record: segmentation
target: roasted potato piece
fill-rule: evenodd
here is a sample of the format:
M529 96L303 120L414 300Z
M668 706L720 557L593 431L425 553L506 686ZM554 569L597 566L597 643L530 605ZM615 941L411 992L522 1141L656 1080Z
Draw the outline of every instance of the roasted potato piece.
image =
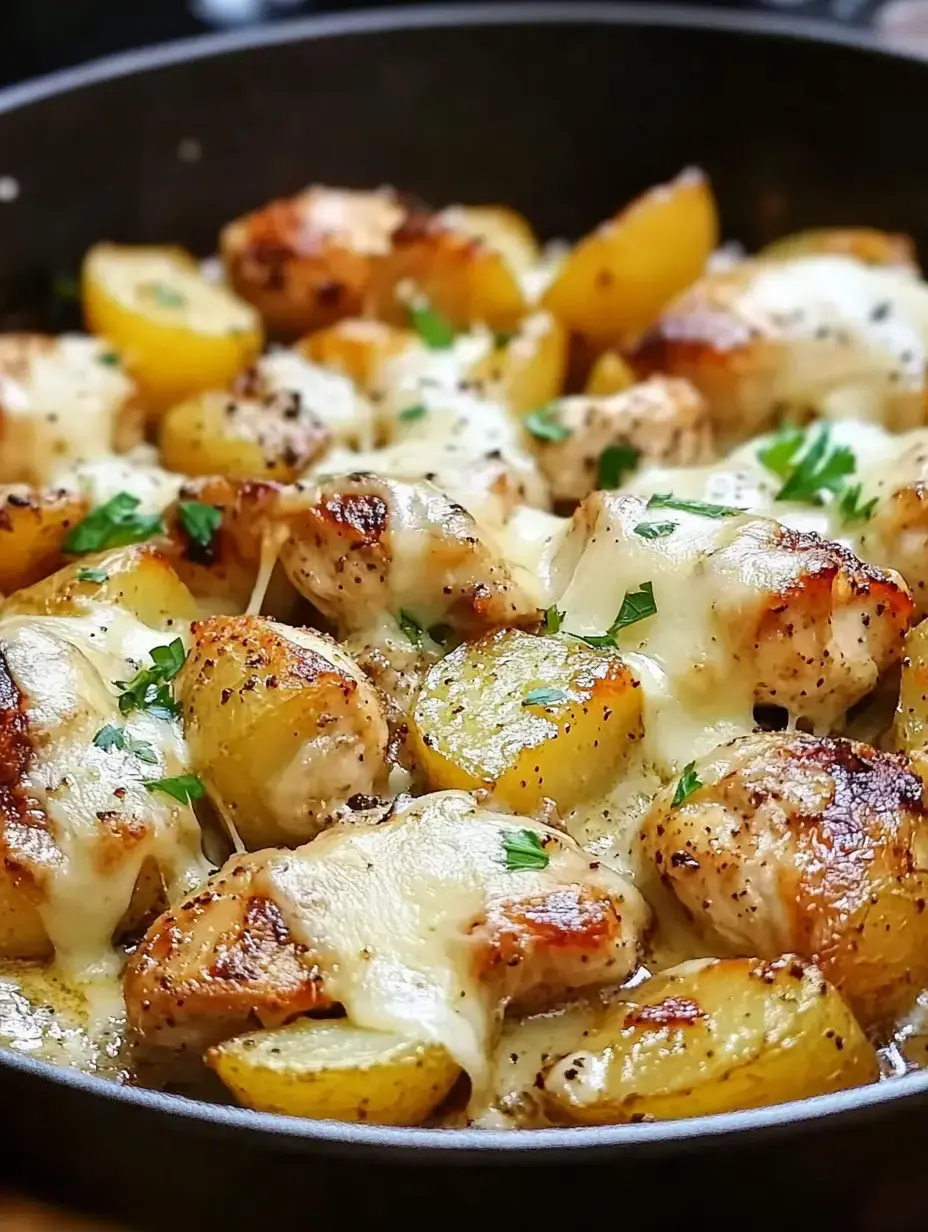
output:
M142 416L133 382L122 371L119 360L105 341L75 334L48 337L40 334L8 333L0 336L0 483L48 484L63 467L84 460L109 456L115 451L127 451L141 439L143 427Z
M628 1002L608 1011L601 1026L584 1040L582 1049L556 1062L544 1075L544 1090L552 1114L583 1124L617 1123L644 1118L660 1120L691 1117L787 1102L873 1082L880 1076L876 1053L838 993L825 982L819 969L790 955L770 963L753 958L688 962L635 988Z
M0 596L30 585L51 573L63 563L63 543L73 526L80 522L87 511L87 501L79 494L61 489L33 489L23 485L2 485L0 489Z
M541 249L537 238L530 224L525 217L509 207L501 206L469 206L455 205L447 208L440 213L441 221L452 230L482 241L501 254L515 272L522 273L536 265L541 260Z
M258 309L273 334L290 338L324 327L343 317L359 315L374 260L390 252L391 237L407 216L406 208L391 190L361 191L312 186L291 198L274 202L225 226L220 236L220 249L228 278L236 291Z
M461 1070L443 1047L396 1035L359 1028L345 1020L317 1021L304 1018L282 1028L253 1032L211 1048L205 1058L241 1104L258 1110L311 1118L393 1125L418 1125L446 1098Z
M816 962L867 1030L896 1023L928 982L928 822L922 784L906 758L841 738L820 738L797 732L768 732L740 738L695 763L690 791L680 803L678 782L657 794L639 830L643 851L690 915L697 930L716 953L753 954L768 960L790 951Z
M567 365L567 331L547 312L537 312L525 318L514 335L497 344L489 355L474 366L468 375L470 381L483 387L488 396L496 398L520 416L550 403L563 389Z
M392 326L380 321L353 318L344 320L307 335L296 343L294 350L314 364L337 371L350 378L358 389L367 395L379 389L378 379L383 366L390 360L417 342L417 337L412 331Z
M597 357L586 379L584 392L587 397L608 397L624 391L636 383L636 376L627 361L615 350L607 350Z
M553 800L562 813L608 789L631 746L641 736L641 702L639 685L617 654L593 648L565 636L536 636L516 630L503 630L457 648L429 671L417 700L410 729L410 747L431 788L489 789L516 812L531 814L541 808L545 799Z
M273 393L264 398L249 398L212 390L175 406L165 414L160 427L160 450L162 464L169 469L191 476L214 475L245 479L256 478L286 482L294 480L326 449L330 439L329 432L319 418L303 405L298 393Z
M198 611L192 595L174 570L166 553L154 544L139 544L91 554L11 596L2 606L2 615L80 615L98 604L111 604L129 611L150 628L168 630L178 628L196 617Z
M759 251L759 257L769 260L783 260L805 255L826 254L851 256L866 264L904 269L915 273L919 271L914 243L909 236L870 228L821 228L807 230L791 234L774 241Z
M578 243L569 255L541 303L570 329L604 345L648 328L665 305L699 277L718 241L717 207L708 181L700 171L689 169L668 184L652 188Z
M410 310L423 302L460 330L479 323L500 331L514 331L526 311L526 301L516 275L504 256L481 239L449 229L441 214L420 211L411 213L393 236L392 249L375 264L365 299L365 313L403 327L410 323Z
M262 329L254 311L225 287L205 279L191 255L179 247L129 246L100 243L87 252L82 271L83 308L89 329L107 339L117 350L139 386L147 406L157 412L204 391L225 386L262 350Z
M536 439L535 443L542 470L550 484L552 498L557 502L580 501L597 488L620 488L640 462L688 466L708 463L716 457L711 418L706 402L689 382L670 378L654 377L608 398L572 397L562 399L548 411L549 421L554 418L561 431Z
M928 768L928 620L924 620L908 632L904 644L899 698L893 730L893 743L895 748L907 752L916 759L922 773L924 768Z
M250 849L307 841L352 795L374 795L385 786L388 731L374 688L345 652L321 635L257 617L215 617L193 625L194 644L177 683L191 759L217 809Z

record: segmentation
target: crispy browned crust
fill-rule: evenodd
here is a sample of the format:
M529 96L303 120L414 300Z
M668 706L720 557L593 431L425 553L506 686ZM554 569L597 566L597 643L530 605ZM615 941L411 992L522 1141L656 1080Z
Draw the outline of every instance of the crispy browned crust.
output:
M24 792L22 782L31 762L34 750L26 713L26 701L12 677L5 657L0 649L0 858L14 885L34 900L39 898L43 871L62 858L51 833L47 817L35 801Z
M63 544L70 531L86 514L89 502L77 493L64 490L34 488L18 484L0 486L0 593L9 593L40 580L52 573L64 563ZM0 413L0 436L2 436L2 413Z

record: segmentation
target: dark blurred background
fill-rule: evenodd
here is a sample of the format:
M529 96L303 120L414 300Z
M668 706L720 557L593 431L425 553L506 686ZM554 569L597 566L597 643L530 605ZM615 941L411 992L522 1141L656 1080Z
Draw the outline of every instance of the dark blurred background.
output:
M248 23L277 21L298 15L390 6L395 0L163 0L0 0L0 84L6 84L119 50ZM835 20L856 25L868 25L883 5L881 0L702 0L716 7L774 11L798 17ZM901 0L904 6L913 0Z

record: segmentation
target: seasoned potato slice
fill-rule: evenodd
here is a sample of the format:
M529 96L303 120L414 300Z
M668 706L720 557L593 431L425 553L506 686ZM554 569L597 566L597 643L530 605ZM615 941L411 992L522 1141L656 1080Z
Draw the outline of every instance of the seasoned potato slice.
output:
M321 635L257 617L213 617L193 625L194 644L177 682L190 757L217 808L251 849L306 841L351 796L376 794L383 785L388 731L374 688L345 652Z
M150 628L169 630L195 618L198 613L193 597L173 568L166 553L151 543L111 549L86 556L33 585L18 591L3 604L2 615L79 615L97 604L111 604L129 611Z
M350 318L307 335L295 345L294 350L314 364L339 372L351 379L357 388L366 394L378 389L380 373L387 362L417 342L417 336L411 331L374 320Z
M167 468L190 476L215 475L244 479L257 478L287 482L295 480L325 449L331 437L319 418L302 405L298 394L281 391L262 398L250 398L212 390L171 408L164 416L160 430L161 463Z
M365 312L393 324L408 325L411 306L418 296L459 330L481 323L500 331L513 331L526 311L526 302L517 277L504 256L481 239L450 229L441 215L422 211L411 214L393 237L392 250L375 264L365 300Z
M208 1050L206 1060L241 1104L258 1110L311 1118L393 1125L418 1125L446 1098L461 1070L442 1046L353 1026L347 1020L317 1021L303 1018L285 1027L246 1034Z
M637 378L631 367L617 351L607 350L597 357L587 377L583 392L589 397L607 397L624 391L637 382Z
M555 1063L544 1076L544 1088L552 1114L585 1124L625 1122L647 1116L659 1120L691 1117L786 1102L877 1081L880 1072L876 1053L838 993L825 982L818 968L788 955L770 964L753 958L688 962L634 989L629 1002L609 1010L601 1027L584 1040L583 1048Z
M471 381L484 386L488 395L496 398L518 414L526 414L549 403L562 392L566 375L568 342L566 331L548 312L537 312L525 318L514 335L495 347L487 357L474 366L469 375Z
M288 199L276 201L227 225L221 233L220 247L227 275L235 290L258 309L271 332L289 339L330 324L343 317L359 315L374 260L389 251L392 235L406 217L406 208L391 190L355 191L315 185Z
M543 299L543 304L571 330L605 343L643 330L656 318L662 307L699 277L718 241L717 209L709 183L701 172L687 169L671 183L652 188L590 234L573 249Z
M0 486L0 595L7 594L47 576L63 562L62 546L71 528L81 520L87 511L87 501L79 494L63 490L32 489L24 485Z
M225 287L205 279L191 255L178 247L126 246L103 243L95 245L85 257L82 275L83 310L90 329L111 342L138 383L147 406L159 411L201 391L226 386L261 351L262 333L256 313Z
M541 258L541 249L537 238L528 220L515 210L504 206L468 206L454 205L445 209L440 216L444 224L452 230L482 241L503 256L511 268L518 273L522 273L537 264Z
M55 337L29 333L0 334L0 482L51 483L56 472L72 464L131 449L142 437L143 424L135 386L120 367L119 358L105 341L76 334L65 334Z
M417 701L410 732L410 746L431 788L490 789L516 812L531 814L548 798L563 812L607 789L641 728L641 703L639 686L619 656L562 636L538 636L507 629L459 647L428 672Z
M928 763L928 675L928 620L924 620L907 634L904 644L900 691L893 732L894 747L912 754L921 754L916 760L921 774Z
M907 235L886 232L870 228L822 228L802 231L788 235L766 246L758 255L764 259L787 260L798 256L824 254L852 256L866 264L906 269L919 272L914 243Z

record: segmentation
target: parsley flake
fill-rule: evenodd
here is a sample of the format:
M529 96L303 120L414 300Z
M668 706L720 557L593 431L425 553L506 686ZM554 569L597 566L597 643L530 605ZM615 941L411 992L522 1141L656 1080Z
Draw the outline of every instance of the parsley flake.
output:
M547 634L554 634L559 632L562 626L564 617L564 613L555 606L557 605L553 605L546 610L545 614L543 632Z
M677 783L671 805L674 809L684 803L686 799L703 786L695 771L695 762L691 761L685 766Z
M168 308L178 308L184 306L187 301L185 296L173 287L160 282L145 284L141 289L145 295L149 296L158 306Z
M112 367L118 367L120 362L120 356L115 352L111 351L107 351L100 354L97 358L99 363L105 366Z
M879 499L875 497L865 503L860 503L862 492L862 485L858 483L846 487L840 496L838 503L843 525L851 525L856 523L868 521L872 516Z
M159 792L170 796L182 804L189 804L192 800L202 798L206 791L200 779L196 775L186 774L179 776L143 781L143 785L150 793Z
M652 523L639 523L633 528L634 533L645 539L653 540L666 537L673 533L677 526L676 522L656 522Z
M407 407L398 414L398 420L405 422L413 422L422 419L427 413L427 409L425 405L420 403Z
M538 439L555 443L568 439L572 434L572 430L563 424L559 418L559 405L555 401L530 413L525 419L524 423L527 430Z
M127 492L120 492L104 504L94 509L69 533L64 543L64 550L75 555L144 541L163 530L161 514L139 514L137 510L140 503L138 498Z
M599 456L597 485L600 490L613 490L620 487L625 474L637 467L641 452L629 445L615 444L605 448Z
M670 493L664 494L655 494L650 497L647 504L647 509L658 508L667 508L711 518L719 518L736 516L746 511L744 509L708 503L696 500L678 499Z
M205 548L210 548L214 536L222 522L223 514L221 508L198 501L181 501L179 504L180 516L183 527L190 540Z
M806 440L794 447L790 440L791 453L787 458L785 445L774 461L786 468L785 481L775 497L779 501L793 500L821 506L824 491L839 496L845 485L845 479L856 470L856 459L851 449L842 445L831 447L829 426L823 424L812 442L799 456L799 450Z
M168 682L174 679L183 666L187 655L179 638L168 645L154 647L150 653L153 663L151 668L141 669L131 681L115 681L116 687L122 691L117 701L122 714L128 714L135 710L145 710L154 717L171 720L179 716L179 708L173 697Z
M544 849L540 836L532 830L506 830L502 836L502 843L507 871L535 871L545 869L549 862L549 857Z
M455 330L449 321L442 315L427 305L408 305L408 311L411 325L428 348L435 350L444 350L452 347L455 339Z
M93 745L107 752L114 748L131 753L147 764L157 764L158 756L154 749L149 743L137 740L127 735L125 729L116 727L112 725L106 725L94 736Z
M650 581L641 584L639 590L626 592L618 615L606 633L602 635L583 636L582 640L593 647L600 648L617 647L617 634L623 629L655 615L658 609L653 594L653 585Z
M404 610L400 610L397 616L397 623L401 631L408 640L413 644L417 646L421 646L424 629L422 625L410 614Z
M567 693L560 689L541 687L529 691L521 703L522 707L537 706L551 706L561 704L569 700Z
M91 582L101 584L109 580L109 575L104 569L85 567L81 567L77 572L77 580L87 582Z
M785 426L769 443L758 450L757 456L762 465L782 479L786 479L790 474L794 457L800 450L805 440L805 431Z

